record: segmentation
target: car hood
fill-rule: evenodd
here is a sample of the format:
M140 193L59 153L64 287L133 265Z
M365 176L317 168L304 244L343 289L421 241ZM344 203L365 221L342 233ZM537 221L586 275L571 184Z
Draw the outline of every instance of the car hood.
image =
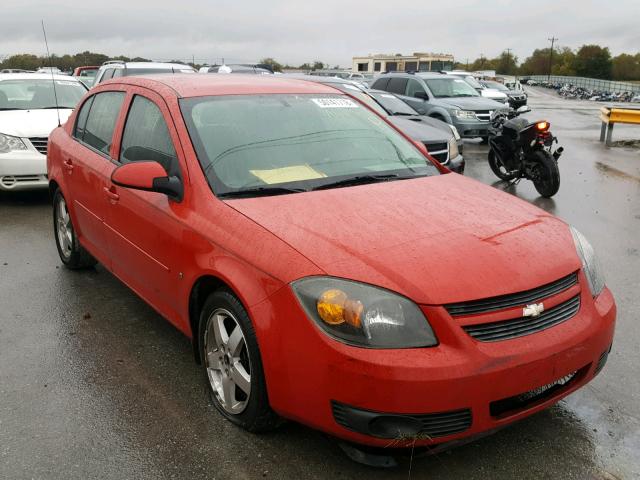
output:
M448 105L456 107L465 110L494 110L506 107L503 104L485 97L479 96L477 97L444 98L438 99L438 100Z
M490 98L500 98L502 99L507 98L508 95L496 89L483 89L481 93L483 97Z
M56 109L41 110L35 109L33 110L14 110L0 111L0 132L8 135L26 138L27 137L48 137L51 131L58 126L58 117ZM59 109L61 123L65 123L73 109Z
M425 121L425 117L419 116L396 116L387 117L388 120L407 135L413 139L422 142L448 142L451 137L453 137L453 132L445 125L446 130L436 127Z
M327 274L377 285L403 294L422 304L438 305L523 291L553 281L579 269L580 265L569 229L561 220L513 196L457 174L445 174L439 176L277 196L228 200L227 204L274 234L300 252Z

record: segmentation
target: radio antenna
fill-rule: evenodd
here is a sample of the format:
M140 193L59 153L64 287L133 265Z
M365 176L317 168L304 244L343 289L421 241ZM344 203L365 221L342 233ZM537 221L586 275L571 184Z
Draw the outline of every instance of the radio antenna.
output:
M61 125L59 107L56 88L56 84L53 71L52 60L49 50L48 44L44 22L45 21L41 20L43 34L46 48L52 82L55 102L57 116L58 122L58 127L62 126Z

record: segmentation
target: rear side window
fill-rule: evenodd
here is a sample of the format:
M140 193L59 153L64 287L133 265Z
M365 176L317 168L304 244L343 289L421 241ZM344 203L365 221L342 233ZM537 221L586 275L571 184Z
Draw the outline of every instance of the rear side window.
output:
M118 115L125 96L124 92L103 92L95 95L87 118L83 136L83 142L101 152L108 155L112 143L113 133Z
M114 74L115 69L111 68L110 69L106 69L101 79L100 78L100 82L108 80L112 78Z
M421 92L426 93L424 88L420 82L418 80L414 79L409 79L409 81L407 85L406 95L410 97L414 97L417 92Z
M405 95L405 92L408 80L405 78L391 78L387 87L386 90L393 93L400 95Z
M389 82L389 78L388 77L386 78L381 78L377 80L374 83L372 87L374 89L383 90L387 90L387 87Z
M161 112L156 104L142 96L135 96L128 114L121 144L120 162L124 164L139 161L155 161L161 164L169 175L177 175L179 171L176 153L169 132L167 125Z
M79 140L83 140L88 115L95 97L93 96L84 102L84 103L78 114L73 136Z

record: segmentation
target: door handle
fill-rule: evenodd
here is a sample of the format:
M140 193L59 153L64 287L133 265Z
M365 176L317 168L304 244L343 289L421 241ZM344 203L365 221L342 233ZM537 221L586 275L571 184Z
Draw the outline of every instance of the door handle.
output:
M64 160L63 164L69 173L73 170L74 166L72 161L70 161L72 160L68 158Z
M108 187L104 186L103 189L107 196L110 200L112 203L116 203L119 199L119 195L115 192L115 187Z

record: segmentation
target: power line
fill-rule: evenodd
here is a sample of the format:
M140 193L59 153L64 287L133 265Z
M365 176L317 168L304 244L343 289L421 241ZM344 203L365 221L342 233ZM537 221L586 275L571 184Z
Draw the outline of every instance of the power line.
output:
M547 40L551 42L550 56L549 59L548 80L548 82L550 82L550 78L552 71L553 52L554 46L555 41L559 39L555 37L552 37Z

